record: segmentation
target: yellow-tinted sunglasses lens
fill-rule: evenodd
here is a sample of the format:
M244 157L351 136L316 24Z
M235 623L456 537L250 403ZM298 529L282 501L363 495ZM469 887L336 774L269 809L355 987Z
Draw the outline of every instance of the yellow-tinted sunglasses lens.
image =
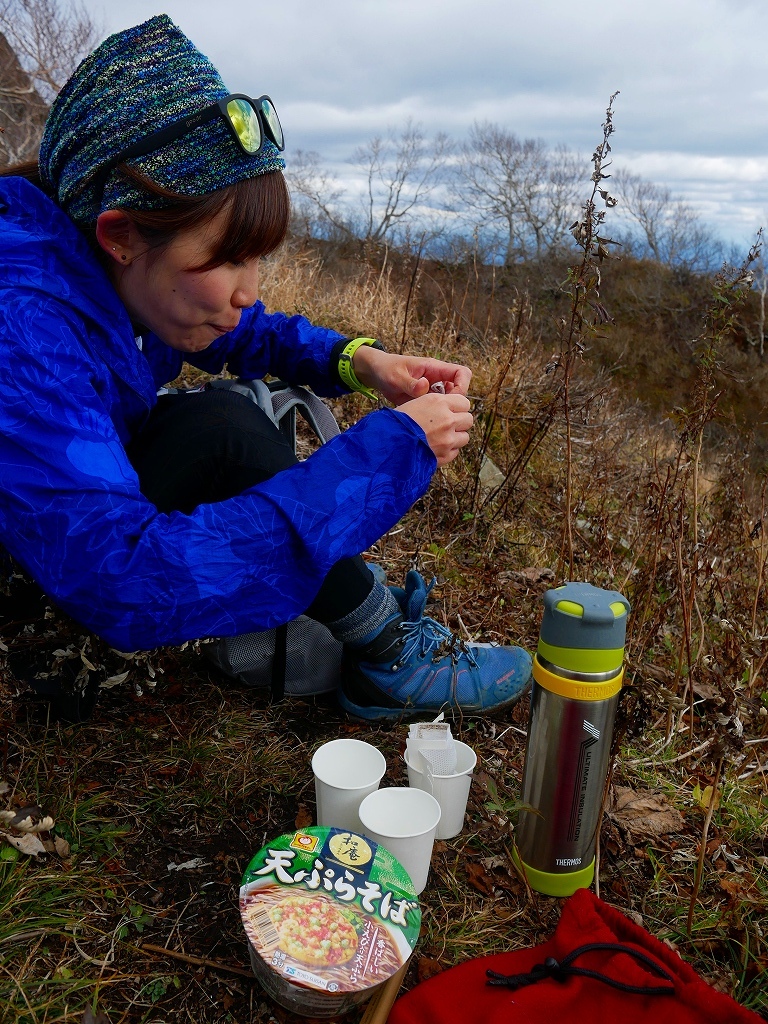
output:
M271 101L263 98L260 102L260 107L261 113L273 141L279 150L284 149L284 141L282 128L275 108Z
M262 146L262 132L257 113L249 102L239 99L232 99L227 102L227 113L243 148L248 154L256 154Z

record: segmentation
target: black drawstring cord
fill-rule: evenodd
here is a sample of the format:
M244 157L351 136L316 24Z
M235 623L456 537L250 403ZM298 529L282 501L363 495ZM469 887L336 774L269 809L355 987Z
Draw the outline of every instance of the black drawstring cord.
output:
M593 943L581 946L559 961L552 957L547 957L544 963L534 965L529 973L516 975L504 975L490 970L486 970L489 985L505 986L514 990L550 978L562 983L570 976L581 976L593 978L621 991L644 995L657 995L674 994L674 978L651 958L640 952L624 945L611 943ZM671 983L671 987L663 986L633 986L616 980L606 975L591 970L570 966L582 954L596 950L605 950L624 953L643 963L655 974Z

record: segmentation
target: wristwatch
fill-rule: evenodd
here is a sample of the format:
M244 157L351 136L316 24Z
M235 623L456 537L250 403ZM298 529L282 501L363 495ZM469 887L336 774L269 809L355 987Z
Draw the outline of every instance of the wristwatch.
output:
M374 400L378 397L375 393L359 381L353 369L352 361L355 354L361 346L367 345L385 352L383 344L374 338L360 337L347 342L338 354L338 372L341 380L350 390L361 393Z

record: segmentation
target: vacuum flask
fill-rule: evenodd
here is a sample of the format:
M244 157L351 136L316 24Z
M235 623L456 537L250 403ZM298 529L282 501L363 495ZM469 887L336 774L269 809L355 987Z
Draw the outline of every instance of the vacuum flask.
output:
M591 883L594 876L595 846L610 755L614 718L622 684L625 637L629 603L620 593L597 588L587 583L572 582L546 592L538 647L533 662L533 678L529 724L521 800L528 809L520 812L516 836L518 859L532 888L550 896L567 896Z

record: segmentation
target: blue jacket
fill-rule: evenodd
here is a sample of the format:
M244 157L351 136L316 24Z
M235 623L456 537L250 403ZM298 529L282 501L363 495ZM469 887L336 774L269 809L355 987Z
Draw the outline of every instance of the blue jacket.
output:
M233 635L286 622L306 609L330 568L340 559L362 552L392 527L428 487L436 462L422 431L407 415L386 408L372 413L298 465L228 501L200 506L190 514L161 514L143 495L124 448L146 421L159 387L178 376L184 357L150 334L139 351L126 311L83 235L49 199L23 178L0 178L0 542L65 612L121 650L149 648L206 636ZM234 374L255 378L270 373L328 396L343 392L328 373L329 355L340 334L311 325L305 318L266 313L261 302L243 313L237 328L188 361L213 374L227 366Z

